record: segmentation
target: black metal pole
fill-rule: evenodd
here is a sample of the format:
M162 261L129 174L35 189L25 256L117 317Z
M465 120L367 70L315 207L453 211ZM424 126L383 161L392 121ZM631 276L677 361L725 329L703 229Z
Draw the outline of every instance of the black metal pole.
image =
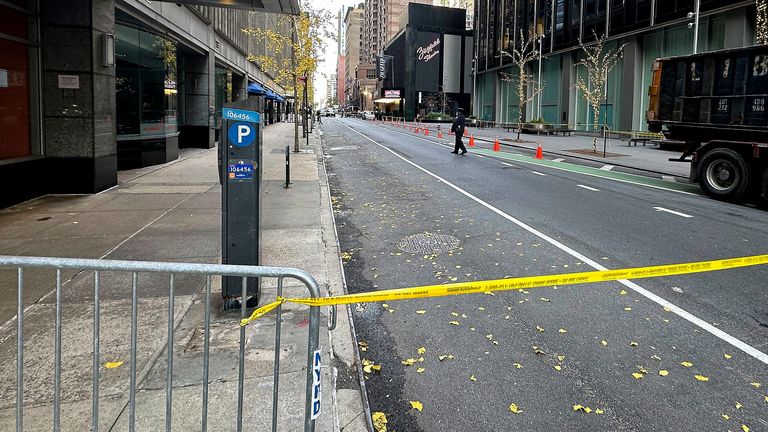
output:
M286 168L285 175L285 188L289 188L290 182L290 146L286 146L286 153L285 170Z

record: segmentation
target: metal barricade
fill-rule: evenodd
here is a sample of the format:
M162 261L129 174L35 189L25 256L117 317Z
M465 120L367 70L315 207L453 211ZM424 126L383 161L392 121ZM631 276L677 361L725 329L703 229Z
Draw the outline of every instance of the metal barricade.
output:
M208 426L209 370L211 306L211 289L213 276L230 276L241 277L243 299L247 296L247 278L277 278L277 295L282 296L283 280L288 278L297 280L306 286L311 297L320 297L320 291L317 283L312 276L302 270L276 267L130 261L35 257L0 256L0 268L16 268L17 287L16 344L16 431L23 431L24 405L24 299L25 269L54 269L56 273L53 413L53 431L61 430L62 338L62 270L93 271L93 316L92 407L91 430L99 431L100 333L100 285L102 272L128 272L131 276L130 359L128 417L128 429L133 432L136 427L136 402L137 380L138 277L140 273L168 274L168 319L166 351L167 361L165 384L165 431L171 431L173 391L174 290L175 278L180 275L192 275L205 276L205 312L202 381L202 408L200 430L206 431ZM314 353L319 347L320 307L310 307L309 321L304 432L314 431L315 422L311 415ZM238 432L243 430L244 371L245 357L246 328L241 325L240 333L236 428ZM278 305L275 338L274 376L272 410L272 430L276 432L279 386L281 309ZM246 317L246 301L241 301L240 319ZM332 310L330 329L335 328L336 311ZM240 320L232 321L232 326L240 326Z

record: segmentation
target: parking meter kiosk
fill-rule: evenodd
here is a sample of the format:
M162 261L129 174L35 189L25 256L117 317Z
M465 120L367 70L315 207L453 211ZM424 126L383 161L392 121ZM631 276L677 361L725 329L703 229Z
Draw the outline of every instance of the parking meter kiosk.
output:
M222 260L223 264L244 265L260 265L260 243L261 245L259 216L261 211L260 189L262 172L262 118L263 98L255 98L226 104L222 109L222 130L219 151L220 171L222 190ZM222 293L225 309L239 308L242 294L242 277L222 277ZM247 282L247 300L248 307L255 307L259 300L259 281L250 277Z

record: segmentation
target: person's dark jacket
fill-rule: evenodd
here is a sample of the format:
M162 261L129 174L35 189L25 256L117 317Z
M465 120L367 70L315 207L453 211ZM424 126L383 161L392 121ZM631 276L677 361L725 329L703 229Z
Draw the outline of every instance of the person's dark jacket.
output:
M458 113L458 114L453 122L451 129L451 132L455 133L460 136L463 135L465 128L465 118L463 114L464 113Z

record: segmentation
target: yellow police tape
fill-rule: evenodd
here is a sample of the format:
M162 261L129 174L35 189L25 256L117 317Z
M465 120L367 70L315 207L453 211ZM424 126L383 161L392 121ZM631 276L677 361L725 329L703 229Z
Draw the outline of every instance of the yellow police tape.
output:
M535 276L457 283L385 290L330 297L308 298L288 298L278 297L276 301L256 309L250 317L241 320L241 326L245 326L251 321L262 317L283 303L288 302L313 306L325 306L367 302L391 301L487 292L590 283L669 276L716 271L764 264L768 264L768 254L729 259L613 270L584 272L554 275Z

